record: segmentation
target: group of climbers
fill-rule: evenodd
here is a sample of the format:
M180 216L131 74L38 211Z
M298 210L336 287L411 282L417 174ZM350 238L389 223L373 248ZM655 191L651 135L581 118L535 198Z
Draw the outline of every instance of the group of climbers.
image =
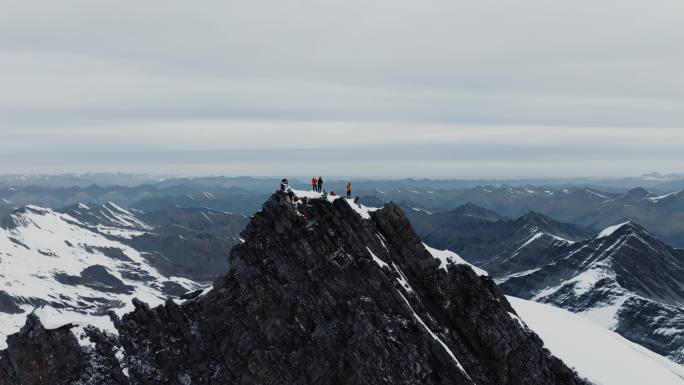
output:
M323 178L320 176L317 178L314 176L311 181L312 183L312 188L314 192L323 192Z
M323 189L323 179L321 176L315 177L315 176L311 178L312 190L315 192L323 193L324 195L328 195ZM291 200L295 200L293 199L294 193L289 186L289 182L287 178L282 178L280 186L280 192L287 193ZM353 186L350 180L346 185L346 198L351 200L352 194L352 190ZM329 196L337 196L336 192L331 190ZM359 198L357 196L354 203L358 203Z
M322 193L324 193L323 186L323 178L320 176L316 177L314 176L311 180L312 187L312 191ZM352 184L350 180L346 185L346 198L351 200L352 190ZM338 195L335 192L335 191L331 191L329 195L334 196Z

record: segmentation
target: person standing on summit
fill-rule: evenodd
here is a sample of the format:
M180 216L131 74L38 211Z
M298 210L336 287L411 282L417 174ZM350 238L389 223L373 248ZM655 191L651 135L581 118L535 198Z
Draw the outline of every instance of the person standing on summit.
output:
M352 191L352 185L351 181L349 181L346 186L346 197L347 199L351 199Z
M318 193L323 191L323 178L320 176L319 175L317 182Z
M311 181L312 183L312 188L314 192L320 192L320 189L318 187L318 181L316 177L314 176Z

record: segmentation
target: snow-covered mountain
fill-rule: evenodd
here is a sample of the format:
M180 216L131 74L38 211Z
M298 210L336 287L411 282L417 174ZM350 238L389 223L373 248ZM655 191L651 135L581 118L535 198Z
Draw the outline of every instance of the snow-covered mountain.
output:
M539 254L538 265L531 269L531 258L516 271L509 271L506 275L497 277L497 281L508 294L554 305L579 313L610 330L614 330L630 340L640 344L679 363L684 363L684 251L672 248L651 235L639 225L629 222L605 228L596 238L582 242L550 248ZM513 259L501 263L516 267Z
M179 304L171 300L155 308L136 300L134 310L115 320L118 335L108 335L88 327L86 334L94 346L79 346L69 331L71 325L47 330L38 317L30 316L21 331L9 338L8 348L0 353L0 385L45 384L44 378L54 379L51 385L96 384L100 385L227 384L257 385L302 384L553 385L586 385L585 381L546 349L537 335L522 324L504 295L487 274L473 272L455 254L426 249L397 205L389 204L380 209L369 209L337 196L324 199L318 193L300 193L296 201L286 194L275 193L255 215L243 233L244 242L233 248L231 269L213 285L213 289Z
M606 228L597 235L576 226L559 222L538 213L529 213L515 220L492 220L490 215L465 215L462 209L432 213L412 210L408 214L419 233L428 245L453 250L470 262L490 273L507 294L553 304L581 314L637 343L680 363L684 363L684 251L672 248L635 223L628 222ZM633 190L617 198L626 202L647 199L668 199L650 196L646 191ZM471 207L467 212L479 212ZM489 210L480 209L484 214Z
M27 314L35 311L46 325L60 325L69 321L80 325L94 324L107 329L113 328L107 313L111 309L119 315L131 310L133 297L151 304L160 304L170 297L177 297L191 291L203 288L218 275L228 269L228 256L230 248L239 241L237 237L247 220L242 216L205 209L189 209L171 208L163 211L145 212L125 209L110 202L103 205L78 204L59 211L29 205L14 211L3 219L0 235L0 346L4 345L6 335L18 331L25 321Z
M499 217L487 210L474 205L464 205L453 210L435 213L426 213L422 211L410 210L406 212L412 223L425 242L436 247L452 250L467 257L469 261L489 271L493 276L498 277L537 267L550 251L553 256L558 248L569 247L575 243L590 238L595 234L591 231L578 226L560 222L538 213L530 212L515 220Z
M200 282L209 283L228 268L228 257L231 247L239 241L239 234L244 228L248 220L245 216L201 207L185 208L174 206L145 211L123 208L109 202L103 205L92 205L76 204L61 211L79 220L79 222L91 230L110 237L113 236L142 253L149 262L162 273L168 275L181 275Z
M155 309L135 300L132 312L115 319L115 334L107 335L88 327L78 331L94 344L80 348L64 325L57 321L83 323L82 314L48 306L29 318L21 332L12 336L10 348L0 352L0 371L11 375L5 385L45 375L59 376L58 384L87 384L110 385L186 383L221 384L342 383L509 384L588 384L585 379L601 385L675 385L684 382L684 368L594 323L603 299L619 294L651 299L651 304L682 303L677 287L679 251L660 243L636 225L624 224L607 229L596 237L583 242L584 231L533 213L510 222L469 206L461 212L467 218L505 224L510 231L501 239L516 242L498 262L508 264L530 249L556 249L563 258L551 254L537 271L506 277L506 284L544 270L549 273L544 282L561 281L545 287L551 303L557 306L569 298L576 314L548 305L502 295L487 272L470 265L453 252L432 249L421 242L399 207L390 204L381 209L370 209L341 198L320 199L319 193L299 192L300 199L293 203L285 195L275 194L251 220L244 234L246 241L232 251L236 266L216 282L213 290L193 295L185 304L169 301ZM154 270L135 249L126 249L127 243L146 234L165 231L160 223L183 223L184 231L215 231L220 214L177 212L184 220L169 220L169 213L143 213L111 205L104 207L78 205L60 213L34 207L15 213L4 231L14 248L47 250L40 244L25 242L31 232L55 234L54 245L68 233L80 241L66 250L53 245L50 251L90 258L72 249L84 245L120 249L142 268ZM124 276L125 270L117 259L104 268L124 285L136 285ZM90 288L85 280L75 285L95 291L119 286L111 278ZM576 279L572 272L591 271L592 280ZM31 357L38 365L29 369L20 363L22 357ZM576 295L578 288L594 294L583 300ZM655 254L646 256L640 253L646 246ZM159 303L164 295L152 297L151 303ZM79 273L78 280L93 275ZM660 267L669 266L670 276ZM540 292L530 289L528 297ZM148 281L153 290L157 281Z
M55 325L78 320L79 325L86 322L102 326L107 324L107 310L113 310L122 313L132 310L131 300L137 298L154 303L162 303L170 294L199 289L200 285L186 278L162 275L136 250L120 241L91 230L88 225L70 215L34 206L28 206L13 213L6 218L0 231L0 276L2 280L0 291L0 344L4 344L6 335L17 331L25 322L26 314L36 311L46 323ZM127 229L123 227L103 226L102 231L106 233L114 233L117 237L128 238L139 234L139 230ZM111 220L125 222L129 219L120 213L111 212ZM139 222L140 229L147 227Z
M684 367L676 364L622 337L616 333L608 330L578 315L557 307L508 296L509 301L515 309L521 319L544 340L545 346L568 365L595 384L608 385L643 385L647 384L668 385L681 385L684 381Z

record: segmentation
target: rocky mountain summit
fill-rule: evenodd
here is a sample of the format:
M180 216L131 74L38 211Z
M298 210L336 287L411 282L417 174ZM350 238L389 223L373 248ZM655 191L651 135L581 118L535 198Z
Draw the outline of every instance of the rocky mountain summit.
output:
M401 210L391 203L376 211L357 206L344 199L298 199L293 203L283 194L274 194L251 220L242 236L245 241L232 249L230 271L215 282L213 290L199 293L183 303L170 301L154 309L135 299L135 310L119 319L112 314L119 336L85 328L92 347L81 347L67 326L51 330L45 328L35 316L30 316L22 331L8 338L8 349L0 353L0 385L81 384L486 384L584 384L583 380L545 349L542 342L516 315L509 302L488 276L480 275L445 252L432 254L421 242Z

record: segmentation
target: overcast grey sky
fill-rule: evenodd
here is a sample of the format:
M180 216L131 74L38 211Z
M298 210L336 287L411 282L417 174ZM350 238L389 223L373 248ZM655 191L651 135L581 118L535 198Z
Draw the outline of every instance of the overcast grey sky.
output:
M680 172L684 170L684 8L683 0L467 1L458 0L292 1L10 1L0 1L0 173L40 173L112 171L187 174L262 175L325 175L471 177L635 175L651 171Z

